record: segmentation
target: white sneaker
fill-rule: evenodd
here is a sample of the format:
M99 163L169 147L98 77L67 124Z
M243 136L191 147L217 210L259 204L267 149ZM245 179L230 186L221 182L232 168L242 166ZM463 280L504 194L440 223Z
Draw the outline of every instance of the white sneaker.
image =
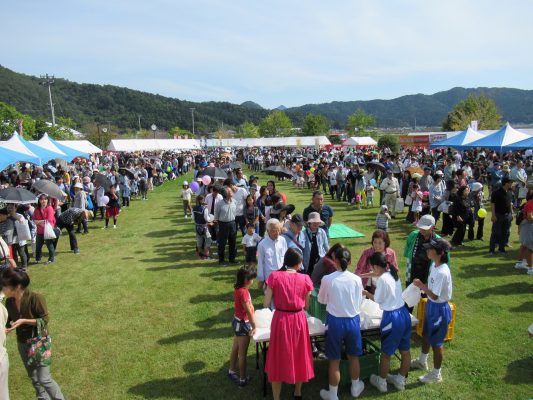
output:
M365 386L363 381L359 380L356 384L352 383L351 388L351 394L352 396L357 398L361 394L364 389Z
M386 380L387 382L392 384L397 390L401 391L405 390L405 378L399 375L388 374Z
M387 382L386 380L382 380L378 375L372 374L369 380L371 385L375 387L382 393L386 393L387 391Z
M329 390L322 389L321 391L320 389L320 397L324 400L338 400L338 397L336 396L332 396Z
M411 369L418 369L426 371L428 370L428 366L427 362L423 363L418 360L420 359L415 359L411 361Z
M528 267L527 270L528 268L527 273L529 275L533 275L533 267L531 268Z
M516 269L528 269L528 266L526 261L525 263L522 259L522 261L517 262L514 267Z
M113 225L113 229L117 229L117 226L115 225Z
M419 381L425 384L429 384L441 382L442 381L442 377L440 373L438 374L437 374L432 371L431 371L426 374L420 377L419 376Z
M105 226L100 229L104 230L108 228L107 227Z

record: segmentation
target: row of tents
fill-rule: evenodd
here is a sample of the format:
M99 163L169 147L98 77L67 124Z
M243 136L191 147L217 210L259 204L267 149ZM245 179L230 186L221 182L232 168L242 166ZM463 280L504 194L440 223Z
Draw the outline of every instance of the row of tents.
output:
M493 150L499 153L518 150L529 149L533 149L533 136L515 129L507 122L503 127L496 131L487 135L474 130L469 127L456 135L445 140L435 142L430 145L430 148L445 148L450 147L459 150L464 150L476 148L484 148Z
M12 137L6 141L0 141L0 171L17 162L28 162L38 165L42 165L51 160L57 159L71 162L76 158L84 158L89 159L91 154L99 153L103 151L86 140L58 141L51 138L46 134L38 141L27 141L15 132Z

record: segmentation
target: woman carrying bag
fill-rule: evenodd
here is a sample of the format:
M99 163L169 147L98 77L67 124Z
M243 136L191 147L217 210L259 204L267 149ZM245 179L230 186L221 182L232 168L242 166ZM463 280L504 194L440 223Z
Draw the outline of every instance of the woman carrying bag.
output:
M39 196L38 204L34 211L33 219L37 227L35 260L38 264L41 260L43 244L46 244L49 254L47 264L52 264L55 260L55 251L54 242L58 235L54 228L56 225L55 210L48 204L48 198L44 193Z
M7 334L16 329L19 354L35 389L37 399L65 400L59 386L53 379L50 373L51 353L50 346L51 342L47 332L48 314L46 303L43 296L28 289L30 279L26 272L9 269L2 274L3 292L7 298L6 307L8 314L7 322L10 327L5 330ZM42 348L44 351L37 350Z

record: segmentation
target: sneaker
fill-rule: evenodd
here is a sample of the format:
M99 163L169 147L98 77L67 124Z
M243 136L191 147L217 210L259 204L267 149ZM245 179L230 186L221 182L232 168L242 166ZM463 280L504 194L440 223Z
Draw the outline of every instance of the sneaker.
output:
M246 377L245 379L241 379L239 378L238 386L241 388L247 386L251 381L251 377Z
M113 229L117 229L117 226L115 225L113 225Z
M73 252L75 254L79 254L80 253L79 249L74 249Z
M526 268L528 269L527 272L528 275L533 275L533 267L529 268L531 267Z
M420 359L415 359L411 361L411 369L418 369L426 371L428 370L428 366L427 362L423 363L418 360Z
M228 371L228 375L227 373L228 378L236 384L239 384L240 378L238 373L233 371Z
M440 373L438 374L437 374L432 371L428 373L420 377L419 376L419 381L425 384L429 384L441 382L442 381L442 377Z
M54 263L54 261L53 260L49 260L45 262L45 265L49 265Z
M364 389L365 386L363 381L359 380L356 384L352 383L351 388L351 394L352 396L357 398L361 394Z
M527 262L524 262L523 260L518 262L517 262L514 267L516 269L528 269Z
M387 391L387 382L386 380L382 380L378 375L372 374L371 375L369 381L371 385L375 387L382 393L386 393Z
M320 389L320 397L324 400L338 400L338 397L336 396L332 396L329 390L322 389L321 391Z
M396 375L388 374L386 380L387 382L392 384L397 390L401 391L405 390L405 378L401 377L400 375Z
M100 229L104 230L108 228L109 227L105 226Z

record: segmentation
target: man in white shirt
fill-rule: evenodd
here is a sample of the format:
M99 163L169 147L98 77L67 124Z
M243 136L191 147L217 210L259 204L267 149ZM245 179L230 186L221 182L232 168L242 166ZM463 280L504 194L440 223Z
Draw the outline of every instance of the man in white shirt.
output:
M280 236L281 230L281 224L279 220L275 218L268 219L266 226L266 230L267 234L257 247L258 260L257 271L258 288L263 288L264 283L272 272L280 269L283 265L283 261L287 248L287 243L284 237Z
M391 212L391 217L395 219L396 209L396 200L400 195L400 187L399 182L397 178L393 176L393 172L390 168L387 171L387 177L383 179L380 185L379 189L384 191L385 195L384 199L384 203Z
M336 267L337 271L323 277L321 283L318 299L321 304L326 304L327 315L326 355L329 361L329 390L320 390L321 399L330 400L337 400L338 387L340 380L339 368L340 364L342 344L344 343L350 366L350 371L359 371L359 362L358 358L362 353L362 340L360 330L360 311L362 300L363 287L361 278L347 270L351 260L350 250L342 248L335 252ZM359 380L359 372L352 377L351 393L353 397L358 397L364 389L364 383Z
M222 196L219 192L219 186L214 185L211 193L206 194L205 200L206 206L209 212L209 216L214 220L215 208L217 203L223 200ZM208 225L208 229L211 235L212 243L216 243L217 239L217 225Z
M241 187L237 187L233 181L229 178L224 181L224 186L228 187L233 193L233 200L236 206L236 216L235 220L237 225L237 229L240 230L243 237L245 233L245 227L246 223L244 215L244 207L246 199L248 192L245 188Z

